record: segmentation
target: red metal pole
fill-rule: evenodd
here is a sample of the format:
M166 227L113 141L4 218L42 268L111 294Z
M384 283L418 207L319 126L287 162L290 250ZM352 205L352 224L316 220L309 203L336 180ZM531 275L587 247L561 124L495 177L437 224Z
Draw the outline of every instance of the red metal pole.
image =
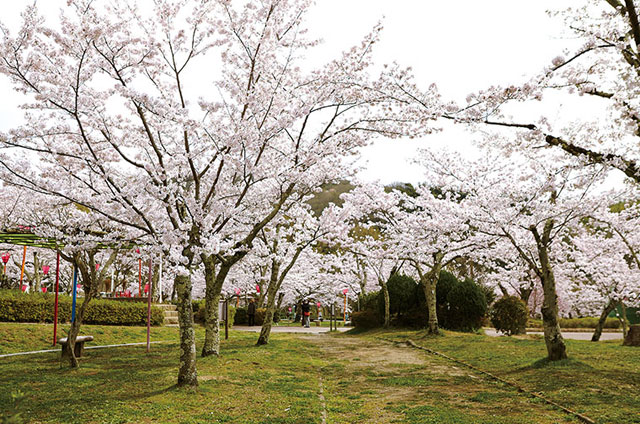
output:
M55 346L57 342L57 334L58 312L58 302L59 280L59 273L60 257L60 253L58 250L57 254L56 265L56 275L55 292L54 315L54 327L53 342L53 346Z
M147 322L147 345L146 352L149 353L150 351L150 331L151 309L151 305L152 283L152 261L150 257L149 262L149 272L148 295L148 299Z
M141 280L142 262L140 257L139 260L139 296L142 297L143 295L143 293L141 284Z

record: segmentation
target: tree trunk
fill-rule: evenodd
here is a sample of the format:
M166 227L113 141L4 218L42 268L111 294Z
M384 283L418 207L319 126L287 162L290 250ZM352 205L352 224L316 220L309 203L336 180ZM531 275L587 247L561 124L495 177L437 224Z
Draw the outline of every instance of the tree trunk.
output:
M77 308L75 318L71 325L67 338L67 343L64 345L62 353L62 358L69 358L69 363L71 368L79 368L79 363L75 355L75 345L77 337L79 334L85 312L92 297L86 293L82 304Z
M608 316L616 307L616 303L612 300L610 300L603 310L601 314L593 335L590 341L599 341L601 336L604 325Z
M154 303L158 303L160 298L159 287L158 288L159 276L159 270L160 268L159 263L157 263L153 265L152 283L151 286L151 292L152 300Z
M257 284L260 288L260 292L258 293L258 297L256 303L256 308L262 308L264 305L265 300L266 296L266 291L264 285L265 278L268 270L267 266L263 267L260 267L260 278Z
M180 335L180 364L177 383L178 387L187 386L197 387L196 351L195 336L193 321L192 298L191 296L192 288L191 276L187 275L176 275L174 282L174 288L176 292L178 300L177 304Z
M205 268L205 279L206 283L205 300L205 338L201 356L219 355L220 349L220 337L219 306L221 291L227 275L231 267L229 263L223 263L216 274L216 261L213 255L206 256L202 255L203 261Z
M260 335L256 344L259 345L264 345L268 344L270 334L272 326L275 307L275 301L276 295L279 289L279 272L281 264L277 261L273 261L270 279L266 293L267 301L266 310Z
M381 287L383 293L384 303L384 321L383 328L390 328L390 298L388 289L386 281L379 279L379 283Z
M439 325L437 315L436 290L438 281L442 267L442 261L445 256L440 253L433 254L434 261L434 265L428 273L424 274L419 264L414 264L420 278L419 279L425 295L426 306L428 313L428 319L427 332L431 335L436 335L440 334Z
M539 273L543 289L544 300L541 310L543 322L545 343L547 348L548 356L548 360L555 361L567 358L566 347L559 325L558 302L556 288L556 284L548 253L548 248L550 240L550 235L554 225L554 221L550 219L545 224L542 237L540 237L535 227L530 228L536 240L537 248L541 266Z
M427 276L427 281L422 285L426 300L428 315L428 334L435 335L440 334L438 320L437 316L436 293L437 277L438 274L431 272Z

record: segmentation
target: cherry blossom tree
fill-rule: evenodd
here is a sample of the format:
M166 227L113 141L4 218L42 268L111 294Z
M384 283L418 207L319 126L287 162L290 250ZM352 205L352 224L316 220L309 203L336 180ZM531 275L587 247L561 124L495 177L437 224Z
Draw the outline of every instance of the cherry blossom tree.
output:
M509 241L498 246L511 248L539 279L544 293L544 301L541 309L548 359L555 360L566 358L566 349L558 321L559 314L557 284L553 265L557 259L559 242L570 235L571 226L601 206L611 203L611 197L596 194L596 189L606 173L606 169L597 167L589 169L559 160L551 155L541 158L531 156L503 158L493 153L474 163L466 162L459 157L442 155L433 158L433 168L441 177L441 186L466 195L465 200L469 199L467 213L477 231Z
M379 37L379 26L357 46L316 70L303 71L304 52L318 43L305 37L304 15L311 2L304 0L283 0L261 3L234 4L223 0L204 2L192 0L154 2L152 13L145 15L128 1L113 1L106 4L84 0L70 1L60 20L60 29L48 26L33 6L24 10L22 27L15 35L3 28L0 72L8 76L16 88L34 99L28 103L27 124L0 136L5 152L0 159L5 180L79 204L116 223L147 236L147 242L167 250L178 298L181 345L178 385L196 385L195 346L191 306L192 276L202 262L206 287L206 332L203 355L219 353L217 304L229 270L248 254L261 231L293 203L299 202L323 183L347 174L343 160L376 136L396 137L428 131L427 123L438 114L414 110L412 100L387 79L370 78L371 49ZM199 77L198 70L213 63L222 71ZM38 157L39 161L19 160L25 152ZM436 98L434 92L425 94L422 105Z

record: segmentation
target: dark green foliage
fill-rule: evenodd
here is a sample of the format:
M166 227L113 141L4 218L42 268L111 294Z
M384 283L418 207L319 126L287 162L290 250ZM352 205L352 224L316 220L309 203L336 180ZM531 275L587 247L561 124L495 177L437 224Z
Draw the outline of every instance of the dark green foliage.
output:
M528 316L528 309L525 303L519 298L515 296L505 296L494 303L491 313L491 322L496 330L509 336L513 334L522 334L526 332L526 327Z
M351 320L354 327L359 328L374 328L379 327L383 324L384 320L383 316L374 310L370 309L365 309L359 312L353 312L351 316Z
M442 270L436 289L436 299L439 323L441 327L452 330L471 331L481 328L483 319L487 312L487 304L483 288L470 280L460 281L451 273ZM424 292L421 286L410 277L404 275L394 274L387 282L390 299L391 322L393 326L420 328L425 327L429 321ZM353 322L356 327L369 328L381 326L384 320L384 303L382 294L379 290L361 297L361 313L353 313Z
M483 292L484 293L487 305L489 307L494 304L495 301L497 296L495 291L493 288L480 284L479 286L480 288Z
M370 292L366 294L360 296L361 310L374 310L380 312L378 313L383 313L384 309L384 302L381 295L379 290L374 292Z
M628 307L626 309L626 317L630 324L640 324L640 308ZM618 316L615 314L618 314L621 318L623 314L621 306L617 306L616 310L612 311L608 316L613 318Z
M460 283L458 279L454 275L449 272L445 271L441 271L438 281L436 289L436 302L439 306L447 303L447 297L451 289Z
M423 291L417 282L412 278L408 276L399 274L393 274L387 282L390 299L390 312L393 316L397 314L402 315L417 309L423 308L424 304L424 295Z
M246 307L240 307L236 310L234 323L238 325L246 325L248 324L248 320L247 309Z
M487 303L483 288L469 279L462 281L458 280L454 275L446 271L442 271L439 278L436 289L436 298L438 318L439 325L444 328L452 330L465 331L473 331L482 327L482 321L487 312Z
M423 328L427 326L428 320L428 312L426 308L423 303L423 306L410 310L402 314L397 315L394 319L393 322L394 325L399 327L418 328Z
M443 313L442 322L439 315L439 321L443 327L453 330L468 331L473 331L482 327L482 321L487 312L487 306L484 294L480 286L475 283L471 280L467 279L451 287L447 294L446 303L439 306L438 311Z
M0 321L11 322L53 322L54 314L54 294L48 294L39 293L27 294L12 290L0 290ZM95 299L88 306L82 323L89 324L118 325L145 325L147 320L147 302L122 302L113 300ZM58 318L59 322L69 322L71 315L72 298L68 296L60 295L59 299ZM164 314L162 310L152 305L151 312L151 325L162 325L164 320ZM78 305L85 299L79 298Z

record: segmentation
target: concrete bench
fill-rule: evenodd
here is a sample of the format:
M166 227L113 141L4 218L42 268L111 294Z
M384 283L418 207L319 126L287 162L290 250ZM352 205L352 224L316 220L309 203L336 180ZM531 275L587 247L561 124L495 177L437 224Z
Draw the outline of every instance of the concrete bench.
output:
M75 355L77 358L82 357L84 350L84 346L85 342L93 341L94 337L89 335L87 336L78 336L76 339L74 350ZM63 356L65 351L65 346L67 343L67 338L58 338L58 343L62 345L62 350Z

